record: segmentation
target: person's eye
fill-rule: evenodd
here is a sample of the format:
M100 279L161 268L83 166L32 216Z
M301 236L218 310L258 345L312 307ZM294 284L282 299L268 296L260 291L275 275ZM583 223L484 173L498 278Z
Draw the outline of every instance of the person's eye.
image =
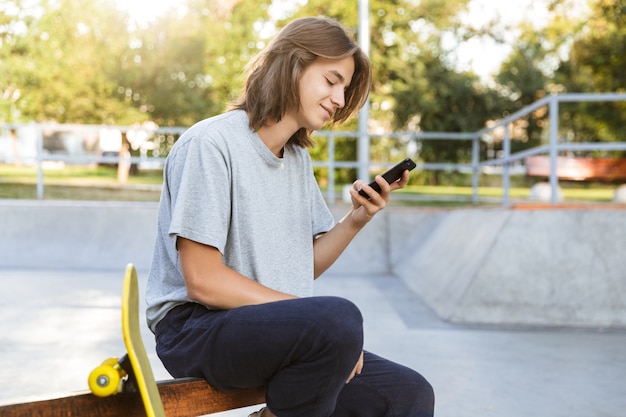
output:
M333 86L337 83L335 83L328 78L325 78L329 86Z

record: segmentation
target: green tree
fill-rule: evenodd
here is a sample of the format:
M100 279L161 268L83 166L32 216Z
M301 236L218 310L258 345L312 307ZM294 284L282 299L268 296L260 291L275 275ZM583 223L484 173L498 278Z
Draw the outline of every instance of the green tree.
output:
M88 2L77 0L61 0L57 1L42 1L37 9L38 15L28 16L20 13L14 16L22 29L11 34L15 39L8 49L9 62L14 69L4 84L19 90L19 96L11 107L21 120L55 121L63 123L112 123L121 124L144 120L147 116L133 110L116 97L117 84L110 76L116 71L119 64L116 58L128 43L124 30L120 30L119 23L126 19L106 0L96 0Z
M505 103L505 110L511 113L531 104L546 95L546 88L551 77L542 70L542 64L548 52L541 43L543 35L527 24L522 24L522 34L514 46L514 50L503 63L496 78L503 95L508 97L509 101ZM526 121L525 133L523 138L517 138L519 143L523 143L525 148L537 147L541 142L543 130L542 126L546 117L546 112L535 112L525 117Z
M259 48L258 22L263 22L267 15L267 3L249 0L222 2L197 0L187 2L187 9L183 14L168 13L146 27L133 31L131 44L133 48L123 57L123 68L119 75L121 93L125 96L128 103L147 110L154 121L161 126L189 126L197 121L224 111L227 106L239 93L242 86L244 66Z
M382 70L375 89L378 94L372 102L377 114L391 110L388 129L399 130L454 132L470 132L483 128L486 120L496 115L498 96L488 88L482 85L476 75L455 70L448 52L443 47L443 38L459 31L458 13L466 8L468 1L437 2L420 2L419 7L411 7L406 2L400 7L388 9L389 3L380 3L376 14L381 18L373 37L376 52L372 52L373 62ZM467 141L437 141L430 140L421 142L419 157L425 162L469 162L471 146ZM424 181L436 184L441 182L442 172L431 172L424 176Z
M27 0L7 1L0 3L0 121L20 121L19 101L23 94L24 74L24 64L27 60L29 50L32 46L26 35L36 23L38 10Z
M590 3L592 9L588 19L576 35L568 60L562 63L554 79L565 91L576 92L626 92L626 0L595 0ZM573 141L626 141L626 102L606 103L592 103L562 105L562 122L563 128Z
M547 3L548 21L545 27L538 28L532 21L522 21L517 26L507 30L519 32L519 36L512 45L512 51L501 67L496 79L503 95L509 99L504 108L508 112L513 112L531 104L549 94L561 92L563 88L554 82L555 73L561 63L568 59L568 52L576 36L584 27L584 15L576 14L575 2L568 0L553 0ZM544 137L547 115L547 111L538 111L526 116L525 134L516 142L520 148L529 148L539 145ZM495 34L497 40L502 34Z

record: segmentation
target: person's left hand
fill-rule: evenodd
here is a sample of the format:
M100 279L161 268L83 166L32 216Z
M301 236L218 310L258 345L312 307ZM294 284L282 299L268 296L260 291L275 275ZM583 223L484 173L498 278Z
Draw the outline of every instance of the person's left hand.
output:
M362 351L356 365L354 369L346 381L347 385L356 375L361 373L363 368L364 362L364 355Z

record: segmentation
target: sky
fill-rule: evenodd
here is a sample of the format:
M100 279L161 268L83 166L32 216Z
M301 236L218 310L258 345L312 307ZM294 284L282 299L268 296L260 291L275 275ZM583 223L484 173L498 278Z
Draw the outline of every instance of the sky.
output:
M545 5L548 0L471 0L468 13L464 17L466 21L477 27L483 26L487 22L495 17L504 24L514 24L524 19L532 21L539 28L546 24L547 14ZM484 39L472 39L459 46L457 49L458 69L471 70L485 80L492 74L496 73L502 61L510 52L510 48L506 45L497 45ZM147 21L165 12L171 6L177 4L177 0L117 0L120 8L128 10L137 21ZM301 0L281 0L285 3L303 1ZM579 0L582 8L586 0ZM516 36L513 32L510 36Z
M477 28L483 27L491 20L495 18L504 26L514 25L524 21L531 22L538 31L548 23L549 15L546 5L549 0L473 0L469 3L468 12L464 17L464 21ZM492 74L496 74L502 62L511 52L511 47L506 44L497 44L489 39L473 38L463 44L457 51L459 69L471 70L480 76L484 80L488 79ZM573 13L583 13L586 9L587 0L576 0ZM507 33L509 37L508 42L513 45L517 33L512 31Z
M504 25L512 25L529 18L533 10L535 11L533 18L539 25L546 20L547 14L544 7L536 6L544 1L531 0L472 0L468 7L468 13L464 15L464 21L475 28L483 27L495 17ZM457 51L460 69L471 70L483 78L496 73L502 61L510 52L509 45L497 44L488 39L474 38L465 42Z

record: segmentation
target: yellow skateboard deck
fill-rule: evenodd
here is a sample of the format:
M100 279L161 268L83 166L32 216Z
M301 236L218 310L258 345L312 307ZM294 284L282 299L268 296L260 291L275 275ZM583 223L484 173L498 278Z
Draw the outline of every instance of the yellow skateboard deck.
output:
M141 336L139 320L139 296L137 275L135 267L131 264L127 266L124 280L122 302L122 330L127 352L139 391L146 410L147 417L165 417L165 413L157 385L152 370Z
M124 342L128 353L120 359L114 358L107 359L98 367L91 372L88 381L89 386L93 394L100 397L106 397L120 392L125 385L134 386L139 391L147 417L166 417L163 405L141 335L139 320L139 295L137 274L134 266L130 263L126 269L123 286L122 301L122 330ZM123 379L128 376L126 381Z

